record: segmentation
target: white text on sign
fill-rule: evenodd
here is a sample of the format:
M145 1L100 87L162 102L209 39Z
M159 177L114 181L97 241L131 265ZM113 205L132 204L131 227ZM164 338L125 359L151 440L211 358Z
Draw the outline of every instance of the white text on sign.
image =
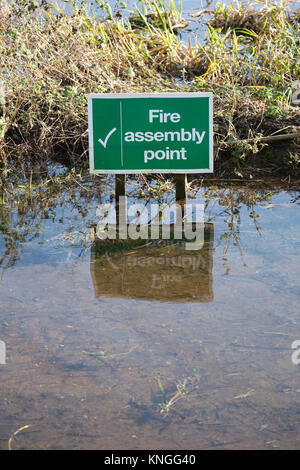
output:
M154 142L152 141L161 142L188 142L192 141L196 144L201 144L206 133L205 131L200 132L196 128L192 128L190 132L182 128L177 131L153 132L149 131L145 132L137 131L139 132L133 132L129 131L125 133L124 141L129 142ZM171 150L167 147L164 149L160 149L155 151L151 150L144 150L144 162L146 163L154 158L158 160L171 160L175 159L180 160L187 160L186 154L187 150L183 147L181 149ZM163 110L151 109L149 111L149 122L152 123L156 120L160 123L167 123L169 119L172 123L179 123L181 119L181 115L178 113L165 113Z

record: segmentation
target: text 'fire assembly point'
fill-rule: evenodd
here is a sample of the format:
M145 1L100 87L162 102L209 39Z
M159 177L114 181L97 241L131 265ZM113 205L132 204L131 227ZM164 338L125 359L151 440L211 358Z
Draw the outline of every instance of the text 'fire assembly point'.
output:
M92 94L88 96L89 142L90 173L96 173L209 173L213 172L213 115L212 93L171 93L167 94Z

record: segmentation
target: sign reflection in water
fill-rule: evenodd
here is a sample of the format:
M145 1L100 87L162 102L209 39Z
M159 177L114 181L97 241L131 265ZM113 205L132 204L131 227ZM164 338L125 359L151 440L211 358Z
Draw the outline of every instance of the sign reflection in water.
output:
M104 296L155 301L186 302L209 302L213 300L213 281L212 277L213 257L214 225L210 223L204 223L204 243L201 249L192 251L185 250L185 243L181 240L125 240L122 244L115 241L107 241L96 240L91 250L91 275L96 297Z

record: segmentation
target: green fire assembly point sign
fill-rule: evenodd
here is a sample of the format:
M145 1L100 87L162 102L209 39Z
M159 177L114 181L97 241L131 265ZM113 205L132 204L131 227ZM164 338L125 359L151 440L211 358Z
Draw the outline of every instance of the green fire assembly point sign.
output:
M168 94L92 94L88 96L89 144L90 173L102 173L213 173L213 156L212 93L170 93Z

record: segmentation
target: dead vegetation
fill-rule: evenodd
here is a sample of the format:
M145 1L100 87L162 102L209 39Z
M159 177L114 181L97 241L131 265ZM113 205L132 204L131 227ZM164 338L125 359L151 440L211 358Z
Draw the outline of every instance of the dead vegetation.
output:
M175 26L186 22L172 2L166 4L160 0L144 0L143 9L137 10L136 15L140 22L135 24L119 15L113 15L106 2L101 2L105 14L101 18L89 14L83 3L68 2L72 9L68 14L44 0L13 0L3 17L0 28L1 80L2 87L0 109L0 155L3 178L20 168L25 171L28 165L36 164L44 170L49 162L56 161L82 169L87 168L88 156L87 113L87 93L116 93L214 91L214 104L215 172L220 175L253 175L253 165L266 174L299 174L299 147L296 138L285 143L276 158L270 143L260 141L263 136L300 133L299 107L292 105L293 84L299 76L299 24L295 13L292 17L284 5L263 7L256 15L248 7L226 7L217 5L208 24L205 39L193 45L184 43L178 38Z
M271 32L272 28L277 27L279 21L286 22L288 18L286 12L283 8L283 5L279 6L266 3L259 9L255 9L252 7L251 2L247 4L243 3L231 4L227 5L218 3L214 9L212 18L207 22L214 28L220 28L224 31L230 30L242 33L251 31L257 34L259 34L265 31Z

